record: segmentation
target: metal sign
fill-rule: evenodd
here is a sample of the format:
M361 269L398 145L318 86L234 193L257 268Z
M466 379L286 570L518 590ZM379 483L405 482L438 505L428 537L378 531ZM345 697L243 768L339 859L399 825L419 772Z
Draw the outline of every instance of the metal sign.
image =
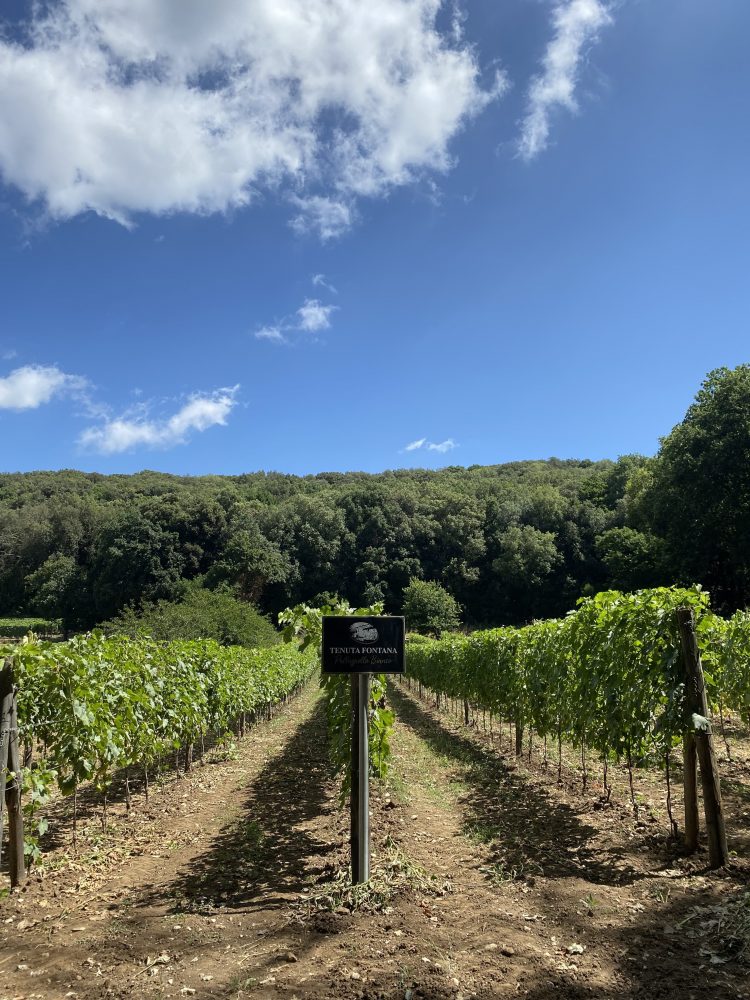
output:
M404 661L405 619L397 616L324 616L322 620L322 671L327 674L392 673L404 673Z

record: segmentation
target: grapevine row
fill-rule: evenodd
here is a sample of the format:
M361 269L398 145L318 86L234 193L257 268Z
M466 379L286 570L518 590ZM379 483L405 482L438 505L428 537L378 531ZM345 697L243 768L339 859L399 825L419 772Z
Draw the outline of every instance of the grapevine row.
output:
M316 669L316 658L287 645L255 650L222 646L211 640L160 643L145 639L136 640L93 633L62 643L31 641L20 646L0 648L0 664L4 656L10 657L18 689L19 736L26 749L41 748L42 757L26 777L56 785L67 795L83 782L92 781L104 791L116 770L138 765L148 768L166 753L186 747L189 754L194 743L210 733L222 734L240 719L240 724L294 692Z
M684 731L684 677L675 612L678 607L691 607L696 619L710 703L731 706L750 720L750 613L739 612L727 622L711 613L707 593L695 588L656 588L635 593L604 592L582 601L577 610L562 619L539 622L522 628L501 628L464 635L450 635L436 641L413 636L407 646L407 673L437 694L465 700L504 719L515 721L518 731L530 726L542 736L556 735L596 751L605 759L643 757L657 753L662 760Z

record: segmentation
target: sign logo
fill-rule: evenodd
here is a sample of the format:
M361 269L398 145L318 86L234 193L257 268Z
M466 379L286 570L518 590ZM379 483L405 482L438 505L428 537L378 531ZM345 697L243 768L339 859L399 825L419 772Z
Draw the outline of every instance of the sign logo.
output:
M358 642L364 644L368 644L376 642L378 638L378 631L370 624L366 622L355 622L350 627L350 631L353 639Z

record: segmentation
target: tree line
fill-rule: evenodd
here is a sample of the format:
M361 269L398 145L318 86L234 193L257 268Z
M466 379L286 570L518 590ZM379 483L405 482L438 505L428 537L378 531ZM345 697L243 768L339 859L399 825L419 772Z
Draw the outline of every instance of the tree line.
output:
M750 365L710 372L682 422L663 440L655 458L629 454L615 461L553 459L437 470L397 470L379 474L331 473L300 477L273 472L187 478L147 471L132 476L89 474L69 470L0 475L0 615L31 614L62 619L68 629L85 629L143 603L179 599L189 587L228 591L273 616L285 607L341 594L357 606L383 601L391 614L402 611L404 590L411 580L437 581L461 604L463 621L470 626L517 625L566 613L580 596L611 588L625 590L664 585L700 583L712 591L714 606L727 611L746 606L750 597Z

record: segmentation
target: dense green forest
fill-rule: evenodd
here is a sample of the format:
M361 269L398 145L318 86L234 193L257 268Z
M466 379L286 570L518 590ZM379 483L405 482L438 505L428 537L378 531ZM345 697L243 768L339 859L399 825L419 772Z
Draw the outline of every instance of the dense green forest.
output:
M398 470L379 474L329 473L303 477L274 473L185 478L154 472L109 476L68 471L0 475L0 615L30 614L62 619L71 628L85 628L110 618L129 605L180 597L190 580L212 589L227 588L271 615L292 604L336 593L363 605L383 599L389 612L401 611L404 589L412 578L440 582L461 604L464 622L471 625L519 624L564 613L583 595L612 587L626 590L675 583L700 583L712 590L715 606L727 611L746 605L750 596L750 365L710 373L683 421L663 440L657 457L625 456L616 461L548 460L438 470Z

